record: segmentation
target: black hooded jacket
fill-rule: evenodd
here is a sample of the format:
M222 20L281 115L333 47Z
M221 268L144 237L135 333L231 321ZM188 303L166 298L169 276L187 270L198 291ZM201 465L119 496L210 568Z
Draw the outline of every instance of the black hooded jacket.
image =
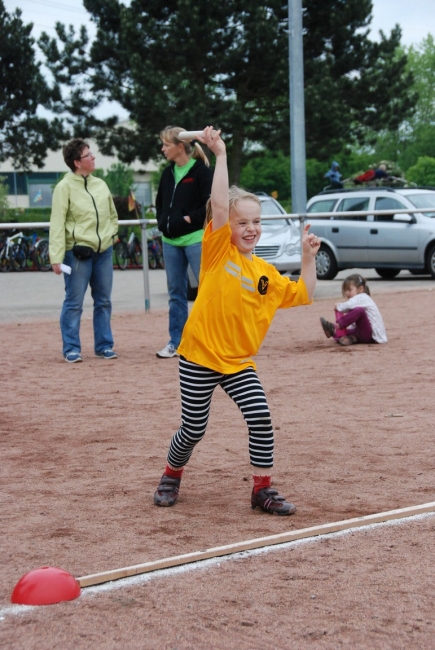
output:
M174 162L164 169L161 178L156 199L156 213L159 229L165 237L173 239L203 229L206 212L206 204L210 196L213 174L213 170L201 160L197 160L193 166L177 185L175 183ZM190 216L191 221L190 225L183 216Z

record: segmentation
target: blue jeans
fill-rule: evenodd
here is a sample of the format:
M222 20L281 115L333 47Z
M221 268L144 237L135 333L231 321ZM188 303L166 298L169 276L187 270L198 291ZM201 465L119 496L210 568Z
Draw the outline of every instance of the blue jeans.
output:
M169 343L177 348L180 343L183 329L188 317L188 303L187 294L188 276L187 271L189 263L197 280L199 280L200 265L202 245L201 242L184 247L176 246L163 242L163 252L167 279L169 298L169 334L170 338Z
M71 275L64 274L65 286L65 296L60 319L60 324L64 356L71 352L81 352L80 335L80 323L86 291L89 285L94 303L93 318L94 340L94 349L97 354L113 346L113 340L110 322L112 309L111 297L113 278L112 246L102 253L94 253L89 260L78 260L70 250L66 252L63 262L72 268Z

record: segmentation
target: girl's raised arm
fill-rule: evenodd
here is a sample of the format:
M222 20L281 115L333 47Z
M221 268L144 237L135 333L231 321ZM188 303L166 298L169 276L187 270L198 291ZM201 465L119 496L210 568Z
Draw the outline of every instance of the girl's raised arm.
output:
M220 130L215 130L211 125L204 129L202 137L197 138L206 145L216 156L216 164L214 172L211 194L212 222L212 226L213 230L217 230L226 224L229 218L229 183L227 163L226 148L225 144L220 137Z

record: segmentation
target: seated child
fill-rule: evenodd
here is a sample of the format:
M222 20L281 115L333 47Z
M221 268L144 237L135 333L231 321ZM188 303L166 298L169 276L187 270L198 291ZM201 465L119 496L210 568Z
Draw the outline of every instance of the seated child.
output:
M342 346L346 346L358 343L387 343L386 331L380 311L370 295L370 291L365 279L357 273L347 277L343 282L342 293L346 301L335 305L336 323L330 322L323 318L320 319L322 327L327 338L332 338Z

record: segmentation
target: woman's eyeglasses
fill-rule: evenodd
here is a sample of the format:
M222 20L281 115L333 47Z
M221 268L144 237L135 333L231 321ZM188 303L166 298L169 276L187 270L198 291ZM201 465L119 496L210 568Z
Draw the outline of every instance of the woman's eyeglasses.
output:
M87 152L89 153L83 156L80 156L80 159L86 158L92 156L92 152Z

